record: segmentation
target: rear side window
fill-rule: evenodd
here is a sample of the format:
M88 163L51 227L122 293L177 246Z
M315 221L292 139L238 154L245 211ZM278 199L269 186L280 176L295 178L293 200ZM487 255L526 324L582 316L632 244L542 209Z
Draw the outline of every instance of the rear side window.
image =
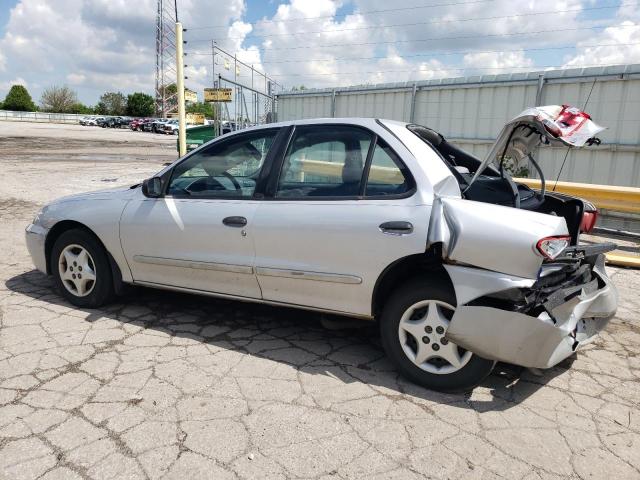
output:
M377 196L401 195L410 191L413 187L412 181L405 167L394 152L386 144L379 142L375 147L372 158L367 181L365 193L366 197Z
M304 127L297 129L286 153L275 196L281 198L320 197L358 197L360 194L365 163L374 137L365 130L349 126L324 125Z

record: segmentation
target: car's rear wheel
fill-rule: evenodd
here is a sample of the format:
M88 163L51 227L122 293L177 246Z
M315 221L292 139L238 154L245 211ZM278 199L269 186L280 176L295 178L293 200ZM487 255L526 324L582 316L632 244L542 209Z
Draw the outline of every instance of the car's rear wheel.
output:
M106 251L97 239L90 233L81 229L73 229L65 232L60 235L53 246L50 260L50 267L56 285L60 293L72 304L81 307L95 308L105 304L111 299L114 293L112 274Z
M447 329L455 311L456 302L454 293L440 283L424 281L420 279L406 283L393 292L384 307L380 321L382 343L388 356L403 375L419 385L435 390L444 391L463 391L471 389L483 380L491 371L495 362L483 358L454 344L446 338Z

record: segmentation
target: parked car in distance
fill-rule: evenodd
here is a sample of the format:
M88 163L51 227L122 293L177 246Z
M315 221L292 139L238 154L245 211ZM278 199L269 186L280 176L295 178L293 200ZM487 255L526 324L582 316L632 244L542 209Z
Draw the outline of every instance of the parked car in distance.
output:
M224 134L232 132L238 130L238 126L236 122L230 121L223 121L221 124L221 133Z
M168 122L170 120L167 118L160 118L151 122L151 131L154 133L164 133L164 124Z
M116 128L129 128L130 124L131 123L133 119L129 117L119 117L119 118L118 122L113 126Z
M171 119L162 125L162 132L166 134L173 135L177 135L178 133L179 127L179 123L177 119Z
M533 162L542 176L533 155L541 144L583 146L600 130L590 119L569 127L576 114L558 105L527 110L505 126L488 156L480 161L427 127L395 121L371 119L313 119L264 125L224 135L196 149L137 186L64 197L45 206L26 229L26 242L36 268L53 276L57 289L72 305L93 309L110 301L124 283L319 311L377 320L385 353L403 375L422 386L443 391L469 390L490 373L497 361L535 368L550 368L569 356L604 328L617 309L617 292L604 269L604 253L616 247L611 244L580 245L579 239L586 215L596 213L582 200L545 190L536 191L514 181L502 165L504 159Z
M178 135L179 131L179 123L178 119L171 119L163 125L163 133L171 135ZM191 123L187 119L186 125L186 129L189 130L197 126Z
M153 124L156 120L157 119L151 118L149 119L145 119L145 121L140 124L140 127L141 131L148 132L152 132Z
M84 124L86 126L97 126L99 121L103 119L103 117L87 117Z
M107 128L112 119L110 118L112 117L99 117L96 121L97 125L103 128Z
M104 128L128 128L129 124L132 120L128 117L118 116L114 116L112 117L108 117L102 122L99 125Z
M141 131L141 126L145 119L143 118L136 118L131 120L129 124L129 128L134 131Z
M119 117L105 117L105 119L98 125L104 128L114 128L119 121Z

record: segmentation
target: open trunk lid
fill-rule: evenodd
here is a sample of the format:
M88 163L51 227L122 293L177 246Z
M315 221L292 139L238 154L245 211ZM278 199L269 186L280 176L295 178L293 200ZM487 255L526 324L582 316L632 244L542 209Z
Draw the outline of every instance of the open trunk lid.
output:
M530 108L526 109L504 126L491 149L476 171L468 185L467 190L490 164L496 161L500 161L504 158L510 158L517 163L533 154L536 148L542 144L553 144L571 147L581 147L590 142L597 134L606 128L593 122L588 114L577 108L566 105L550 105Z

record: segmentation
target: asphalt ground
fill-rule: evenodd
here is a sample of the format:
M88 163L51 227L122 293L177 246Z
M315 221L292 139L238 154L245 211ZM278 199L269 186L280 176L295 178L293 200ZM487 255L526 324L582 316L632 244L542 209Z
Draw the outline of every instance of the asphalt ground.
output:
M0 123L0 478L17 479L133 478L216 479L298 478L467 479L640 478L640 271L608 268L621 296L618 314L597 340L566 361L540 375L502 366L470 394L450 395L424 390L400 378L384 356L373 324L299 311L137 288L111 306L97 310L74 309L54 291L51 279L33 269L24 242L24 229L42 204L61 195L138 182L175 158L175 137L76 126Z

